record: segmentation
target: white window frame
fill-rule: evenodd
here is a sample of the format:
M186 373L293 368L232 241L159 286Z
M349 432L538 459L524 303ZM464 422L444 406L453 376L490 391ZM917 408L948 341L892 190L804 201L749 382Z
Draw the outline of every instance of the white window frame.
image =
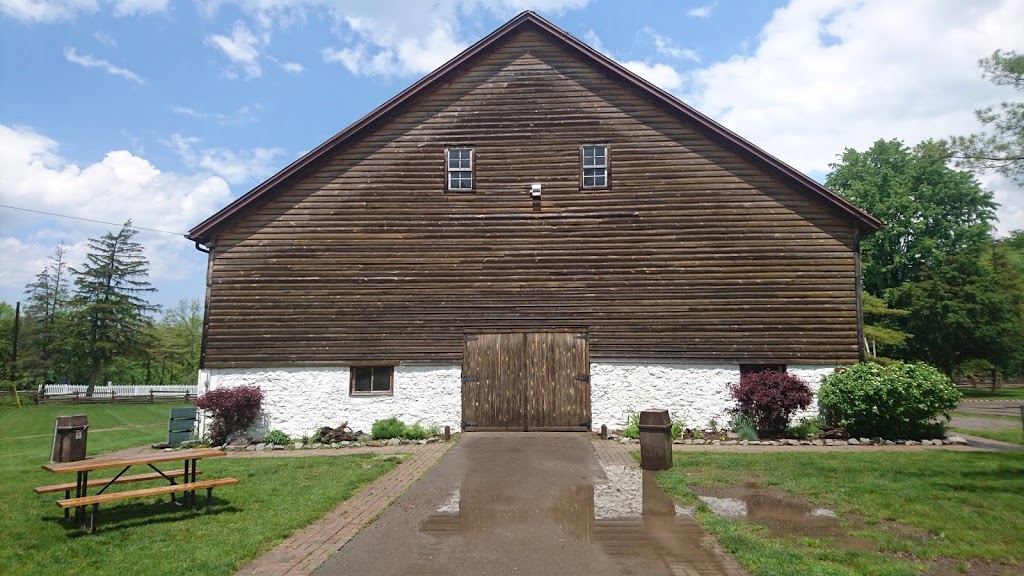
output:
M587 143L580 145L580 183L581 189L608 189L610 185L610 145L603 143ZM596 152L588 157L588 150L603 149L603 154L599 156ZM598 163L597 158L603 158L603 162ZM588 165L588 160L592 161Z
M468 146L450 146L445 148L445 190L453 192L468 192L475 191L475 148ZM452 164L453 160L451 156L453 151L458 151L460 158L453 159L461 164L453 168ZM469 152L469 158L461 158L461 152ZM460 184L468 181L470 187L466 187ZM457 187L452 185L456 182L460 183ZM469 166L460 165L465 161ZM468 172L468 179L466 175Z

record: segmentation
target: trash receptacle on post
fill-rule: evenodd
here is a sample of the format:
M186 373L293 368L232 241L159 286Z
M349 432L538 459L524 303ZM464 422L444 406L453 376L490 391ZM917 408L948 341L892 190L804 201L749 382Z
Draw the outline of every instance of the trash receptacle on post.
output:
M640 412L639 425L641 452L641 467L646 470L664 470L672 467L672 447L671 422L668 410L645 410Z
M51 450L51 463L70 462L84 460L86 455L88 420L86 415L75 415L73 416L60 416L56 418L53 440Z

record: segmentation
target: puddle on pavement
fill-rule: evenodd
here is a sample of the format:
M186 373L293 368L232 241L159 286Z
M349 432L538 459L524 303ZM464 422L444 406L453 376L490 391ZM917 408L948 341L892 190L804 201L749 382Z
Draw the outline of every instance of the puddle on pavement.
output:
M619 466L602 466L604 478L598 477L591 483L572 486L559 492L549 512L550 517L563 533L580 542L593 544L626 567L640 558L660 558L669 574L691 574L698 573L729 574L735 572L726 566L716 541L701 528L688 510L678 507L672 498L659 487L653 473L633 467ZM456 488L439 508L420 524L420 531L438 537L470 536L492 529L499 513L506 519L517 516L519 512L504 510L495 504L495 493L474 497Z
M847 528L842 527L836 514L831 510L814 507L797 497L773 488L748 484L716 489L695 489L699 499L714 513L720 516L746 521L766 527L773 535L806 537L818 540L831 540L839 545L852 550L871 551L876 549L876 544L868 538L850 536Z

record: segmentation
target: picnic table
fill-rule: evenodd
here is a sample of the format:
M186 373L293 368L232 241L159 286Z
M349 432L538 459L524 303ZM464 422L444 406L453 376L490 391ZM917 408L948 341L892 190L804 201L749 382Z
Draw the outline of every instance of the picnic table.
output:
M202 472L197 467L198 461L204 458L222 457L227 454L219 449L203 448L119 457L103 457L70 462L42 465L43 469L56 474L76 473L76 482L34 488L40 494L65 491L65 498L57 501L57 505L65 511L65 519L69 518L69 509L75 508L75 521L90 533L95 530L99 504L134 498L170 494L174 503L176 493L183 493L185 503L196 509L195 490L207 489L206 507L209 512L213 488L238 483L235 478L221 478L198 481L195 477ZM155 480L162 479L168 480L169 485L121 492L103 493L114 484ZM110 478L89 480L89 472L113 468L122 468L117 475ZM126 472L134 466L148 466L153 472L125 476ZM163 470L156 465L183 461L183 469ZM85 510L88 505L94 506L87 526L85 522ZM88 489L100 487L94 495L88 495ZM175 478L181 478L183 483L176 482ZM73 489L75 496L69 495Z

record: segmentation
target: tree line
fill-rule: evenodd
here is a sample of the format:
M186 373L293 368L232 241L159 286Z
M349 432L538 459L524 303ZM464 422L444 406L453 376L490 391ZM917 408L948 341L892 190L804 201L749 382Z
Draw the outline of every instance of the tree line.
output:
M26 287L24 305L21 309L16 358L13 349L15 310L10 304L0 302L0 378L9 378L18 384L32 386L66 380L78 384L88 384L90 394L96 384L109 381L128 384L188 384L197 382L202 331L202 309L198 299L182 300L156 317L162 310L148 301L147 296L156 291L148 281L149 266L142 245L134 239L137 232L128 220L118 232L108 232L100 238L89 238L85 261L76 267L68 261L66 246L62 243L55 248L46 265Z
M880 140L867 150L845 149L825 180L827 186L884 222L885 228L861 240L865 348L880 363L892 359L928 362L951 375L997 371L1011 375L1024 374L1024 231L1016 230L1004 238L995 238L996 205L992 193L983 189L973 173L995 172L1024 185L1024 102L1010 101L974 112L986 132L909 145L899 140ZM57 246L45 269L27 287L18 358L12 363L13 307L0 302L0 378L8 374L33 383L52 382L64 376L77 383L115 382L156 384L196 382L199 363L203 314L198 300L184 300L155 319L156 308L145 299L154 289L147 280L148 264L129 220L118 232L89 240L86 262L72 268L63 245ZM987 78L997 85L1024 91L1024 54L998 51L979 62Z
M1019 185L1024 183L1024 102L1011 101L974 111L986 131L937 141L930 140L909 146L898 140L879 140L866 151L846 149L826 179L827 186L883 221L886 227L861 241L861 254L866 346L874 358L925 361L952 375L999 372L1011 375L1024 374L1024 231L1017 229L1004 238L995 238L996 205L992 193L983 189L973 173L997 173ZM1024 54L999 50L979 62L985 77L997 85L1024 90Z

